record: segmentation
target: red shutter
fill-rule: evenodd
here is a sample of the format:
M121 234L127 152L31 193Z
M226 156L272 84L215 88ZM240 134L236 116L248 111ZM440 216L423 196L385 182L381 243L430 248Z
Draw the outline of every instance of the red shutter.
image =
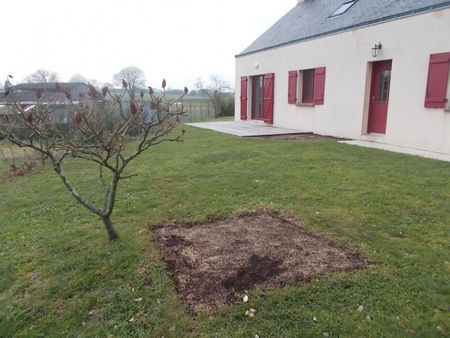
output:
M240 112L241 120L247 120L247 96L248 78L246 77L241 77L241 84L240 103Z
M298 76L298 72L296 71L289 71L288 93L288 103L291 104L296 104L297 102L297 90Z
M449 77L450 53L442 53L440 54L434 54L430 56L429 70L428 77L425 101L425 107L430 108L445 108L447 100L447 88Z
M314 74L314 104L317 105L323 105L324 103L325 81L326 69L327 68L324 67L320 68L316 68Z
M274 75L275 74L271 73L269 74L265 74L264 77L263 94L264 92L263 109L263 118L264 122L269 124L273 124L274 98Z

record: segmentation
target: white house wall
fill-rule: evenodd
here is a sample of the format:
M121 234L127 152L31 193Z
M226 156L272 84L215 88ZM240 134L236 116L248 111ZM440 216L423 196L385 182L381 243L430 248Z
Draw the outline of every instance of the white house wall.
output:
M366 135L371 77L371 62L392 59L392 76L386 135L374 137L379 142L445 153L450 154L450 112L446 112L442 109L432 109L424 108L424 104L430 54L446 52L450 52L450 8L406 18L274 49L236 58L236 83L239 84L241 76L250 76L268 73L275 73L274 126L307 130L319 134L356 139L371 139L375 136ZM325 97L324 105L307 107L288 104L288 71L314 68L326 66ZM373 59L371 50L376 42L381 42L383 47L379 56ZM240 119L240 109L239 92L236 96L236 119ZM251 116L251 86L249 85L248 115Z

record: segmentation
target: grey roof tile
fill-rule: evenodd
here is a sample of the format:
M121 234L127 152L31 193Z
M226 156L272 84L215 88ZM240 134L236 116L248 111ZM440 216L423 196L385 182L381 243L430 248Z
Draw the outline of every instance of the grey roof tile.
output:
M248 47L237 56L241 56L285 45L356 28L380 22L396 19L406 16L413 15L446 7L450 7L450 0L359 0L342 15L330 18L328 17L347 0L306 0L297 5Z
M26 90L33 91L37 89L47 90L56 90L56 83L23 83L12 86L13 90ZM87 88L88 86L87 84L80 82L62 82L58 83L61 89L66 90L70 90L80 86Z

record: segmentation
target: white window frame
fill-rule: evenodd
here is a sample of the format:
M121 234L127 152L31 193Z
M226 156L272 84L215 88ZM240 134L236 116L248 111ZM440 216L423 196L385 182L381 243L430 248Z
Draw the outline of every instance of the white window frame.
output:
M342 15L348 11L358 0L349 0L347 1L346 1L337 8L329 17L330 18L336 17Z
M314 106L314 84L315 68L309 68L307 69L302 69L298 71L297 90L297 105L302 106ZM303 90L304 80L303 82L304 75L304 71L309 71L312 70L313 72L313 86L312 88L313 102L304 102L303 99L304 95L303 94Z

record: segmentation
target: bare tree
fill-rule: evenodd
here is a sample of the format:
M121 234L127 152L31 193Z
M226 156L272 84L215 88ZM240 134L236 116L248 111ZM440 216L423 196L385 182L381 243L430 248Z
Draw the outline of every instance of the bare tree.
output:
M58 81L59 79L59 75L55 72L47 70L42 68L27 76L24 81L30 83L54 83Z
M69 82L74 82L89 83L93 85L93 86L97 88L101 88L102 87L102 82L95 79L91 79L89 80L84 76L80 74L74 74L69 80ZM107 86L105 85L107 84L103 85L103 86ZM106 87L110 87L112 86L108 86Z
M110 217L114 209L119 182L136 175L125 172L126 167L142 153L152 147L166 141L180 141L184 131L174 136L169 135L179 123L179 116L184 113L183 106L179 104L188 91L186 87L181 96L172 102L164 96L155 96L153 89L149 87L151 102L145 102L145 93L141 92L138 99L125 104L123 100L129 84L124 80L122 93L112 95L106 86L99 92L90 84L88 96L72 99L69 93L59 89L61 95L52 98L44 97L45 93L36 90L36 107L32 110L25 108L11 91L5 91L9 109L8 117L0 122L0 134L19 147L31 148L47 156L53 166L55 172L69 192L81 205L102 219L110 240L116 240L118 237ZM103 188L103 203L99 207L79 194L73 183L65 173L64 168L71 165L69 158L78 158L95 164L98 168L99 182ZM69 116L69 121L56 114L55 107L66 106L64 114ZM27 136L21 137L15 130L27 130ZM130 137L131 131L137 131L139 136L134 139ZM167 86L163 80L163 89Z
M8 75L5 82L3 87L1 88L4 88L6 90L10 89L13 85L11 81L11 79L13 79L12 75ZM0 84L1 86L1 82Z
M69 80L69 82L79 82L86 83L88 82L86 77L80 74L74 74Z
M88 83L92 84L94 87L99 89L105 87L102 81L96 80L97 79L92 79L88 81Z
M108 82L107 82L103 84L103 86L109 88L113 88L114 86L112 83Z
M203 94L207 95L213 106L214 112L216 118L221 116L221 110L224 97L225 93L231 90L230 85L218 75L214 74L210 76L209 83L205 85L205 84L200 76L194 86L198 90Z
M143 70L137 67L133 66L128 67L124 68L114 75L114 81L117 85L121 86L125 80L128 84L127 91L129 95L131 100L135 99L136 93L140 88L145 88L146 83L145 74Z

